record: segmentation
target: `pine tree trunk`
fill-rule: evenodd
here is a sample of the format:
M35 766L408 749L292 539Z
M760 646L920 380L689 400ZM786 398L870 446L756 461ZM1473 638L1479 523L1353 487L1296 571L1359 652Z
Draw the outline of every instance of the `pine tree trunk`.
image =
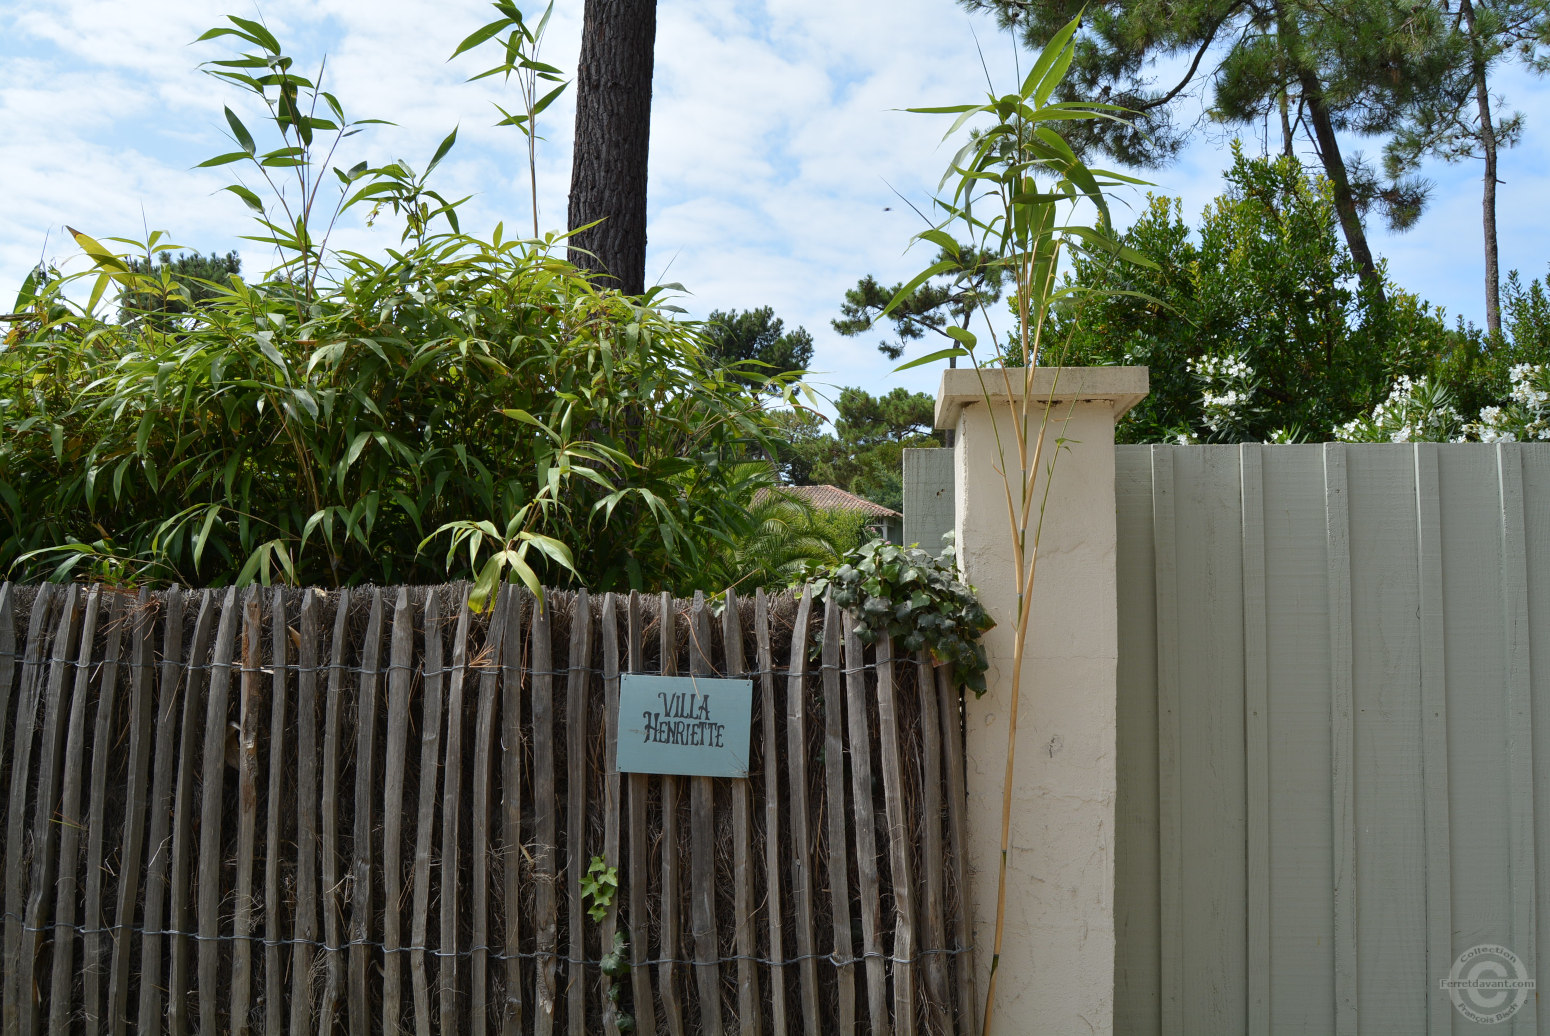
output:
M657 0L586 0L577 85L577 108L568 225L571 230L599 220L600 224L570 238L569 261L598 275L600 283L635 296L644 292L647 202L647 166Z
M1499 262L1496 217L1496 203L1498 144L1495 135L1491 111L1485 63L1477 34L1475 10L1469 0L1462 0L1461 9L1468 26L1472 43L1472 74L1479 117L1479 135L1484 157L1482 216L1484 239L1486 320L1488 331L1498 333L1501 329L1499 286Z
M1382 281L1366 238L1321 84L1313 73L1302 69L1298 75L1322 165L1331 185L1335 206L1349 250L1358 267L1359 276L1364 285L1374 286L1382 294Z

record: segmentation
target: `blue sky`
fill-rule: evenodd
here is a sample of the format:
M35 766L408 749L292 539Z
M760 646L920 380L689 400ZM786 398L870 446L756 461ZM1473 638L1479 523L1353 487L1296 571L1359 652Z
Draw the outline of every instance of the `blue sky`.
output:
M897 384L933 392L938 375L927 369L896 376L869 338L844 339L829 328L845 289L868 271L889 282L909 276L928 261L925 247L904 251L919 222L892 189L924 207L951 151L939 145L943 121L896 109L977 100L985 88L975 36L999 85L1013 84L1015 54L1008 38L947 0L772 0L764 3L660 0L651 150L648 279L682 282L689 314L765 305L814 334L820 382L885 390ZM246 208L221 188L223 170L192 170L204 157L227 150L222 104L246 113L245 99L196 71L200 61L228 55L222 42L190 45L224 7L185 0L7 0L0 15L0 290L8 293L39 258L75 266L66 223L95 236L140 237L143 226L168 230L176 242L204 250L239 249L249 272L263 270L269 258L244 241ZM402 158L421 165L455 124L460 142L436 173L444 194L474 196L463 211L465 230L531 222L523 142L515 130L494 128L493 102L513 103L496 82L462 82L483 67L477 55L445 61L460 39L492 15L484 2L401 0L249 3L231 11L263 18L304 65L328 54L328 80L351 114L395 121L354 138L348 161ZM1483 318L1479 166L1469 163L1426 169L1437 185L1431 210L1403 237L1372 228L1373 243L1398 285L1477 323ZM1499 207L1503 268L1541 277L1550 258L1550 208L1542 200L1550 185L1550 84L1511 72L1498 80L1509 107L1529 113L1523 143L1503 156ZM1209 127L1171 168L1146 173L1159 193L1179 196L1191 221L1218 191L1232 132ZM563 225L571 146L569 96L548 111L539 163L540 225ZM558 0L544 56L562 69L575 67L582 0ZM392 244L395 234L348 217L334 240L363 251ZM1376 156L1380 141L1347 143Z

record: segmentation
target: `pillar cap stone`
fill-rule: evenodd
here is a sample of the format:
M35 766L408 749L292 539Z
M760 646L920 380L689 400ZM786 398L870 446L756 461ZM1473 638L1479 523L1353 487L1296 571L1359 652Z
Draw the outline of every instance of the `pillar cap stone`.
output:
M1055 403L1100 402L1110 404L1116 419L1142 400L1149 393L1149 368L1142 366L1107 366L1103 367L1040 367L1035 372L1032 386L1034 397L1041 401L1051 398ZM1005 398L1008 378L1014 400L1023 397L1024 368L975 370L970 368L944 369L936 403L934 421L936 429L954 429L964 406L983 403L985 398L981 375L992 399Z

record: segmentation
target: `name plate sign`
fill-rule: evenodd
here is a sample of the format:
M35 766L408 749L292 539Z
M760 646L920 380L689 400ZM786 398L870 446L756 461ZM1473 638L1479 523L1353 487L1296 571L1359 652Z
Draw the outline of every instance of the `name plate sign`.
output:
M624 772L746 778L748 773L753 681L740 679L623 674L621 680L616 728L618 770Z

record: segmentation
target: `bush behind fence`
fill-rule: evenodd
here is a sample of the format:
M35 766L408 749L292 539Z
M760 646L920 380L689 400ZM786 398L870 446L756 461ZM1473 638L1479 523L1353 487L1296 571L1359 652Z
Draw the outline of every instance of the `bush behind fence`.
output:
M701 1032L970 1031L973 1019L963 891L963 756L958 692L923 658L894 658L886 641L864 648L832 603L759 593L715 611L701 598L548 592L544 602L510 587L484 615L467 609L465 587L202 590L129 594L77 586L0 586L0 833L3 837L3 1036L39 1032L611 1032ZM750 676L755 688L749 780L617 774L609 719L623 672ZM618 869L618 890L594 921L580 884L595 856Z

